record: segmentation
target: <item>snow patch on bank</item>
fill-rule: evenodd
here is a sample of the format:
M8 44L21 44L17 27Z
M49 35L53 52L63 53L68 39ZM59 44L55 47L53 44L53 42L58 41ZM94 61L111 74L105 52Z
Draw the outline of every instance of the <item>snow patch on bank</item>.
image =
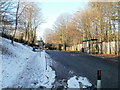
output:
M38 70L42 69L40 70L42 70L40 75L39 71L37 71L39 78L35 77L37 78L33 77L33 78L37 79L37 83L37 85L34 85L34 83L31 84L32 88L40 88L38 87L43 86L47 88L52 88L53 85L52 84L54 83L55 79L55 70L54 72L50 66L49 66L47 62L48 60L45 58L47 54L45 53L47 52L44 51L40 52L40 56L42 59L42 64L41 61L39 59L38 57L39 62L40 61L39 63L40 68ZM36 81L36 80L30 80L32 81Z
M40 88L38 87L43 86L47 88L51 88L52 86L52 84L55 80L55 71L53 71L49 65L45 62L47 61L45 57L46 55L45 51L38 52L34 52L32 51L32 47L15 42L14 41L14 45L12 45L10 40L4 38L0 38L1 41L2 39L2 43L0 43L0 46L2 46L2 53L1 51L0 55L2 58L1 62L0 60L0 65L2 73L0 76L1 79L2 77L2 81L0 81L0 83L3 85L0 88L16 88L20 87L25 88Z

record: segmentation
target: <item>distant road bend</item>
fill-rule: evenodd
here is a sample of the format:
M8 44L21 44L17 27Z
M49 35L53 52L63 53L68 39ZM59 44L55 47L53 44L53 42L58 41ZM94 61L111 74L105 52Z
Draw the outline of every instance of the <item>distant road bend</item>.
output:
M77 52L70 52L58 51L46 50L46 51L50 56L53 60L53 64L52 66L55 70L58 78L60 79L64 78L69 79L67 78L71 76L72 75L76 75L83 76L87 77L90 81L91 82L95 85L96 85L97 78L97 74L96 74L98 69L101 69L102 71L102 88L118 88L118 63L100 58L88 55L83 53ZM73 71L75 73L70 73Z

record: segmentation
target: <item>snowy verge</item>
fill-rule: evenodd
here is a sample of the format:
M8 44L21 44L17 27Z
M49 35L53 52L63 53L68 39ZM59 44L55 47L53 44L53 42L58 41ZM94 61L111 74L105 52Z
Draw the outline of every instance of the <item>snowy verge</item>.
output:
M0 52L0 57L2 57L2 59L0 61L0 70L2 74L0 74L0 85L2 85L0 88L0 89L3 88L40 88L41 86L47 88L52 88L55 81L55 71L53 71L51 67L52 65L52 60L51 58L44 50L42 51L37 50L37 52L33 52L32 49L32 47L15 42L14 41L14 45L12 45L10 40L4 38L0 38L0 39L2 42L0 45L2 48L2 52ZM84 88L92 86L92 85L88 80L86 77L81 77L73 76L75 77L71 77L67 82L67 87L70 88L81 88L80 85L81 82L83 87Z
M2 58L2 60L0 62L0 67L3 67L1 68L0 68L2 72L2 75L0 75L0 78L2 78L2 81L1 80L0 83L2 82L2 85L0 88L16 88L20 87L25 88L40 88L38 87L43 86L47 88L51 88L53 83L55 79L55 71L54 71L47 65L45 57L46 55L45 51L38 52L34 52L32 51L32 47L27 46L16 42L14 42L14 45L12 45L10 40L4 38L0 38L0 39L2 42L0 45L2 48L2 53L1 51L0 55Z

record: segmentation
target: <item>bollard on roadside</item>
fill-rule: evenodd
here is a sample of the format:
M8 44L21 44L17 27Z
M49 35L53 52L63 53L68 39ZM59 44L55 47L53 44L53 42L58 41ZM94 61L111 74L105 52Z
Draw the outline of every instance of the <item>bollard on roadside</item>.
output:
M101 86L101 75L102 71L101 70L97 70L97 90L100 90Z

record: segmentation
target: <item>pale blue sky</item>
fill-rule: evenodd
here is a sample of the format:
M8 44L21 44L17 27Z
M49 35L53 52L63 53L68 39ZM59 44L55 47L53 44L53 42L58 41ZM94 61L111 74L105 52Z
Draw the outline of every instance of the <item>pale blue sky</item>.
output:
M63 2L40 2L37 4L41 7L39 8L42 8L42 13L44 18L46 22L45 23L41 25L39 31L41 31L36 33L41 36L42 37L43 37L43 33L46 28L52 28L52 26L56 20L59 15L63 13L68 13L72 14L78 10L85 8L87 6L87 2L86 1L84 2L79 1L81 2L76 1L78 2L71 1L73 2L67 2L61 1Z
M80 8L84 7L87 3L85 2L51 2L49 3L41 3L42 11L44 15L48 17L53 16L55 16L61 13L67 12L71 13L74 12Z

